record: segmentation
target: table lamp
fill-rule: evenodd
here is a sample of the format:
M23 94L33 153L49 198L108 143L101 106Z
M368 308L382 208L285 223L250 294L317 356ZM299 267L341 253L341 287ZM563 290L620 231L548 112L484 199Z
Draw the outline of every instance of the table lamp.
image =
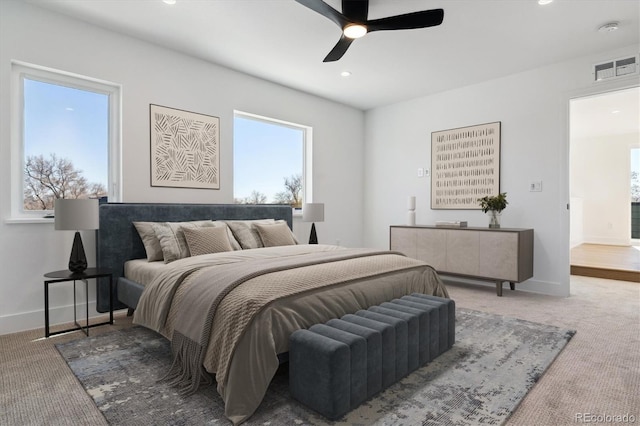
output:
M87 269L87 261L82 241L79 230L95 230L99 228L99 223L98 208L99 204L97 199L64 199L60 198L55 200L54 205L54 218L55 230L76 230L68 266L69 270L75 273L80 273Z
M312 222L309 244L318 244L317 236L315 228L315 222L320 222L324 221L324 203L308 203L303 205L303 221L308 222Z

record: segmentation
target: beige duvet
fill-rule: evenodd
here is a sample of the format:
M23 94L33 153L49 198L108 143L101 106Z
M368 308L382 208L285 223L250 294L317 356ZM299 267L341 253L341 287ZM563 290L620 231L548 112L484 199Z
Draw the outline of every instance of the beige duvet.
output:
M236 424L243 422L257 409L279 364L277 354L288 351L288 336L295 330L309 326L415 292L448 297L447 291L433 269L422 262L391 252L321 264L287 269L258 276L240 284L222 299L215 313L208 346L204 358L204 366L207 371L216 375L217 389L225 403L225 415ZM214 254L184 259L169 264L167 270L146 287L135 314L133 322L152 328L171 340L180 310L192 308L182 305L191 286L196 286L200 275L210 277L215 276L215 269L231 263L248 262L257 259L289 257L303 259L319 251L349 250L334 246L316 245L299 245ZM168 308L163 309L160 299L170 297Z

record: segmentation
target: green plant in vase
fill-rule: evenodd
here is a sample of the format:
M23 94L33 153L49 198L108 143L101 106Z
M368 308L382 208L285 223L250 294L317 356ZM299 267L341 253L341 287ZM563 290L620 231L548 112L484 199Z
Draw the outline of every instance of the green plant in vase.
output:
M478 199L481 208L484 213L489 213L490 219L489 228L500 228L500 215L502 211L506 208L508 203L506 199L506 192L504 193L500 193L495 196L486 196Z

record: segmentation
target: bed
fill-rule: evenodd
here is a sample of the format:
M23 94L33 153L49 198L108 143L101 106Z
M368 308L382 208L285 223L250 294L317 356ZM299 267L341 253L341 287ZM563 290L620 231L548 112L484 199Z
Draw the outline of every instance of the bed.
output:
M351 249L327 245L290 244L286 233L291 234L292 215L290 206L205 205L108 203L100 205L100 228L97 240L98 264L114 271L116 308L135 309L134 322L154 330L171 340L175 364L169 376L179 388L189 393L215 378L216 387L225 404L225 415L235 424L242 423L257 409L288 347L288 338L291 332L415 292L449 297L446 289L434 270L428 265L395 252L366 249ZM136 227L141 222L151 223L161 241L167 242L160 229L180 229L190 236L216 233L217 238L224 238L224 251L183 256L166 263L168 253L164 249L164 262L147 262L148 252ZM98 309L108 309L108 283L99 282ZM192 231L175 223L203 221L207 230ZM228 226L213 231L208 220ZM229 251L225 235L236 240ZM243 236L245 227L252 232ZM261 247L261 240L271 247Z

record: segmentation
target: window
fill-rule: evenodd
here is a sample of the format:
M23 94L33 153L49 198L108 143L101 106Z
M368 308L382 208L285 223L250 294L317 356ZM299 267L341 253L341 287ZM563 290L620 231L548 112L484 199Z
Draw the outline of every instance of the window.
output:
M294 208L301 208L304 202L312 202L311 185L311 138L312 131L310 127L235 111L234 119L234 203L251 204L289 204Z
M52 212L54 200L58 198L98 198L106 196L112 201L120 201L120 87L114 84L67 73L21 63L13 62L12 67L12 218L41 217Z

